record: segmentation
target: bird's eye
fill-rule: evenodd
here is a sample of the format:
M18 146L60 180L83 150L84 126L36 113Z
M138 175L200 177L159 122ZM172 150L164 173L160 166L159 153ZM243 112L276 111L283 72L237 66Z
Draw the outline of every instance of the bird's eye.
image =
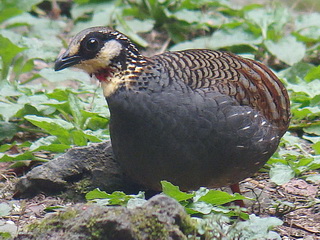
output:
M86 43L86 49L89 51L93 52L97 50L98 50L99 46L99 41L95 38L90 38Z

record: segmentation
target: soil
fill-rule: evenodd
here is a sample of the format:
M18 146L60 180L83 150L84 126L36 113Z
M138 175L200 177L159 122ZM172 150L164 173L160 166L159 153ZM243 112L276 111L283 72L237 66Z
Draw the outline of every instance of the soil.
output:
M248 213L253 213L260 216L275 216L283 221L283 225L275 229L282 237L282 239L320 239L320 203L316 201L319 196L319 185L309 183L301 179L294 178L288 183L278 186L271 182L267 173L257 173L254 177L245 179L240 185L243 194L249 197L257 198L257 201L247 201ZM7 203L11 208L10 214L0 218L0 226L13 223L18 227L15 231L21 232L24 227L33 222L41 219L50 214L49 207L63 207L75 204L73 200L61 195L59 196L47 196L43 194L39 194L32 198L26 199L13 199L14 187L19 178L11 171L7 170L7 164L0 164L0 194L1 198L0 203Z

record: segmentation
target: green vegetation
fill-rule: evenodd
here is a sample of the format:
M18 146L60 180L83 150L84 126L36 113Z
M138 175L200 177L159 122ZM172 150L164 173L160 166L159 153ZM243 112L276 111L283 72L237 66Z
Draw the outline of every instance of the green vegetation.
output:
M191 193L186 193L179 190L179 188L166 181L161 181L163 193L164 194L176 200L184 207L186 211L191 217L191 221L185 219L187 228L183 232L190 233L187 239L200 239L199 236L205 237L205 239L225 239L221 236L228 236L228 239L280 239L279 235L275 232L271 231L271 229L282 224L282 221L274 217L260 218L253 214L249 215L242 209L237 206L220 206L223 204L229 203L235 200L247 199L239 194L231 195L225 192L203 188ZM102 205L107 205L112 206L117 205L126 206L130 208L142 206L146 201L143 194L133 195L127 195L121 192L115 192L111 194L96 189L86 194L86 199ZM152 219L146 220L138 215L136 220L139 222L139 226L144 229L148 228L149 233L166 234L165 232L159 232L161 226L150 224ZM161 234L157 237L151 239L162 239Z
M251 58L259 60L271 67L285 84L290 94L292 118L289 132L283 137L280 148L261 171L269 172L272 181L279 185L287 182L294 177L300 177L312 182L320 182L320 68L319 64L320 46L320 12L304 13L306 5L300 6L302 11L294 11L284 4L279 3L269 7L257 4L250 4L238 7L230 0L160 0L111 0L107 1L83 0L74 0L70 5L58 1L62 11L61 16L54 5L47 7L42 0L5 0L0 3L0 162L12 162L12 168L27 165L32 161L46 161L53 155L59 154L74 146L84 146L91 142L97 142L109 139L108 125L109 119L109 112L100 89L85 73L67 69L62 72L54 72L52 68L55 59L72 35L87 27L101 25L111 26L128 35L143 51L176 50L191 48L207 48L227 50ZM184 193L163 182L164 192L168 195L177 199L193 215L202 216L217 212L224 213L226 218L220 221L228 222L230 216L240 216L258 225L259 220L238 210L217 208L216 206L241 198L240 194L232 196L206 189L201 189L194 193ZM118 192L102 196L111 204L122 205L130 203L135 198ZM200 224L206 233L210 234L213 220ZM208 198L222 200L217 202L205 202L206 193L216 196ZM312 9L320 9L319 5L314 4ZM160 47L154 46L156 42Z
M198 190L191 193L186 193L179 190L179 187L175 186L169 182L165 181L161 181L162 188L163 194L164 194L178 201L185 209L189 214L196 216L202 216L207 215L211 213L219 213L230 217L233 216L237 216L243 219L249 219L249 216L237 206L235 207L226 207L221 205L237 200L249 199L244 197L239 194L231 195L225 192L216 190L210 190L206 188L201 188ZM109 206L117 205L134 207L135 206L140 206L146 202L144 194L141 192L136 195L127 195L122 192L116 192L109 194L105 192L98 189L96 189L86 194L86 199L97 203L103 205L111 205Z

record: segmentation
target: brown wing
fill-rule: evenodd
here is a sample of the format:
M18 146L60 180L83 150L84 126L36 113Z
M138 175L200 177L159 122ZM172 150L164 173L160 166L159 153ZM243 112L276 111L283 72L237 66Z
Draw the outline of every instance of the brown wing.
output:
M283 134L288 127L290 116L290 106L288 94L284 86L271 70L261 63L235 55L230 53L210 50L196 50L188 50L177 52L172 52L161 54L161 62L166 65L169 72L170 77L182 80L193 89L202 88L206 88L221 92L234 98L242 105L249 105L263 114L270 122L279 127L279 129Z

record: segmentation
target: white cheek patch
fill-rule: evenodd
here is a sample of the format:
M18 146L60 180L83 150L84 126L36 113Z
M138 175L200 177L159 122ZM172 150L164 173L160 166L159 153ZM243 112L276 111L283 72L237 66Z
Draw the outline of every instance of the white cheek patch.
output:
M98 59L100 59L109 65L111 59L112 59L120 54L122 47L122 46L118 41L114 40L109 40L111 41L106 42L104 46L100 51L100 52L97 56Z
M75 67L82 69L88 73L91 74L95 73L109 66L111 60L119 55L121 51L122 47L122 46L118 41L114 40L109 40L111 41L106 42L97 55L92 59L87 60L83 61L79 64L75 65Z

